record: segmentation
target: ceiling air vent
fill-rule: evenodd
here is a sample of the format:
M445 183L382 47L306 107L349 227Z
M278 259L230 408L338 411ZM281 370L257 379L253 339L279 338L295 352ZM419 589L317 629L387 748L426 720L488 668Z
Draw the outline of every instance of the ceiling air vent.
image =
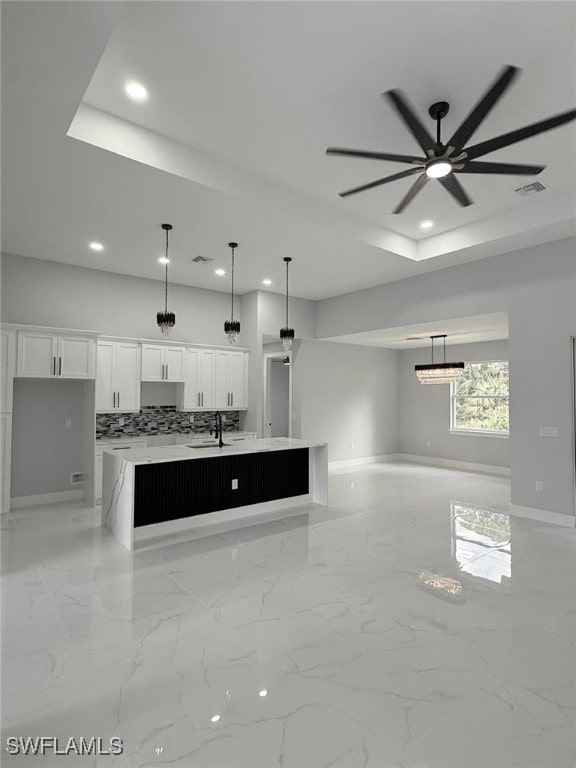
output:
M406 340L410 340L408 341L417 340L421 340L425 337L413 336L409 336L411 337L406 337L405 341Z
M213 259L200 255L196 256L192 260L194 263L205 264L209 263L213 261Z
M539 181L536 181L529 184L516 188L514 191L524 197L529 196L533 194L541 192L546 190L547 188L544 184Z

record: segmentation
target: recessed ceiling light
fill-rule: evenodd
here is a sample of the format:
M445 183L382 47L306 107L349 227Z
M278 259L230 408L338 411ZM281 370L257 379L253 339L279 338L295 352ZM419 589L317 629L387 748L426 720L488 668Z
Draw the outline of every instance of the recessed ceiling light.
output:
M272 280L268 278L266 278L262 280L262 283L267 286L272 284Z
M220 719L220 715L218 714L215 715L211 717L211 722L213 722L214 723L219 721Z
M420 223L420 228L424 229L428 229L434 226L434 222L430 220L425 220Z
M259 696L262 697L266 697L268 693L269 692L265 689L259 691Z
M224 276L226 273L225 269L219 268L215 270L215 274L219 276Z
M133 81L131 81L125 84L125 91L128 96L132 99L136 101L145 101L148 97L148 93L146 88L140 83Z
M163 256L158 258L158 262L164 265L170 263L170 259L166 257Z
M104 247L102 243L94 241L89 244L90 249L94 251L99 251L97 252L104 250Z

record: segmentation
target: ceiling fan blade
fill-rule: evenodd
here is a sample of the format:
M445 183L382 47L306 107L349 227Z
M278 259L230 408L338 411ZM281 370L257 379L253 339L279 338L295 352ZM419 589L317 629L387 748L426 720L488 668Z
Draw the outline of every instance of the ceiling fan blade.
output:
M452 173L448 175L437 179L447 191L457 200L460 205L465 207L470 205L474 202L469 197L454 175Z
M503 174L510 175L536 175L543 171L547 166L527 165L473 161L465 164L463 168L454 170L455 173Z
M396 180L418 173L422 172L422 167L415 167L405 171L374 181L356 188L350 189L344 192L340 193L340 197L346 197Z
M424 172L410 188L399 204L393 212L393 214L398 214L402 212L416 196L428 182L429 178Z
M574 109L539 122L524 127L465 149L468 159L473 159L510 145L559 126L576 119L576 109Z
M457 130L447 143L447 146L452 146L458 149L464 147L467 142L485 118L496 103L502 96L520 70L512 66L506 66L496 80L471 111Z
M326 151L326 155L334 155L355 157L406 163L419 163L424 164L426 159L413 156L393 154L351 149L329 147Z
M422 123L400 90L392 89L384 94L396 109L424 152L438 148L435 140Z

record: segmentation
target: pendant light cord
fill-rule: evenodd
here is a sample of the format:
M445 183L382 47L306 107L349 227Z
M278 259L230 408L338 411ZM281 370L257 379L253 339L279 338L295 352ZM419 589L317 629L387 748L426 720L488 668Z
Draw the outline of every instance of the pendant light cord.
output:
M234 322L234 278L235 256L235 249L236 248L232 247L232 254L231 277L231 321Z
M170 230L166 229L166 237L165 260L165 313L168 314L168 306L167 302L168 294L168 251L169 247L168 243L169 237L169 231Z
M289 269L289 263L287 260L286 265L286 326L284 327L288 328L289 318L289 274L288 276Z

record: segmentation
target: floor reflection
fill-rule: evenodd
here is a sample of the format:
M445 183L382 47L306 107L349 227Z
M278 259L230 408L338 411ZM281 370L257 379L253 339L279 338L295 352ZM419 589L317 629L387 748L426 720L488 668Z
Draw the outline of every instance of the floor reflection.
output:
M511 583L512 573L512 551L510 519L508 515L469 506L459 502L451 501L451 543L452 561L461 573L498 585L507 586Z

